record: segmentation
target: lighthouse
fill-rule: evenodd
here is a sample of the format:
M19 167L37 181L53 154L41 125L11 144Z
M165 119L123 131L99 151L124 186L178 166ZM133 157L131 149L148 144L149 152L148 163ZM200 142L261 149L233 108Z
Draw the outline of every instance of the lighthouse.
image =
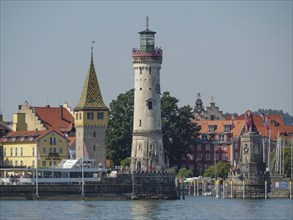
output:
M160 84L160 73L162 61L162 52L161 48L155 46L155 36L156 32L149 30L148 17L146 19L146 30L139 32L140 36L140 49L133 48L132 53L132 57L134 72L134 106L133 129L132 149L131 156L131 167L130 165L131 172L136 171L152 171L156 170L159 171L165 168L165 160L162 134L161 111L161 102L160 97L161 93Z

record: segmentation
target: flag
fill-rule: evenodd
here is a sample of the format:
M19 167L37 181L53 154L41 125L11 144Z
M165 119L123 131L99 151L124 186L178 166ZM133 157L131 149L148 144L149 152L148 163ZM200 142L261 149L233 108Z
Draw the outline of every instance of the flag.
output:
M235 128L234 119L234 115L232 115L232 123L231 127L232 129Z
M38 140L36 145L37 151L37 160L40 161L41 160L39 148L39 144Z
M75 154L75 151L70 149L68 146L68 150L70 157L70 159L74 159L73 155Z
M89 159L89 154L86 146L84 142L83 147L83 158L88 159Z
M271 129L270 128L269 125L269 116L270 115L266 114L265 121L265 125L267 130Z

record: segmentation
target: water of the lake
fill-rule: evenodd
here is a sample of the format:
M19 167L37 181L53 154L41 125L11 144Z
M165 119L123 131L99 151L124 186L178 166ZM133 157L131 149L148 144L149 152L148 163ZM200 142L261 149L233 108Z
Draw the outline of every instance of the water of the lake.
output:
M241 199L218 199L214 197L200 197L186 196L185 200L175 200L167 201L163 200L153 201L132 201L128 200L124 201L41 201L0 201L0 220L19 219L29 220L42 219L60 219L64 220L69 219L73 220L78 219L183 219L181 220L190 219L243 219L271 219L275 220L288 219L293 219L293 199L261 199L257 200Z

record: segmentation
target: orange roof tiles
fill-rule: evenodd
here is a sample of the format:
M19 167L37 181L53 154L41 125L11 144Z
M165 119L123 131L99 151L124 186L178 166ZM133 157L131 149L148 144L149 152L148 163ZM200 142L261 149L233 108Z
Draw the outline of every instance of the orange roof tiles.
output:
M240 135L244 128L244 124L245 124L244 120L234 120L234 126L235 126L231 131L227 132L225 132L225 130L224 126L227 125L232 125L232 120L204 120L202 121L198 121L194 122L201 126L200 134L201 133L209 133L209 126L214 125L216 126L216 130L213 132L218 133L230 133L232 132L234 137Z
M62 131L69 131L71 130L73 126L72 125L74 121L74 117L71 114L67 109L60 106L61 107L33 107L34 111L39 118L47 129L51 130Z

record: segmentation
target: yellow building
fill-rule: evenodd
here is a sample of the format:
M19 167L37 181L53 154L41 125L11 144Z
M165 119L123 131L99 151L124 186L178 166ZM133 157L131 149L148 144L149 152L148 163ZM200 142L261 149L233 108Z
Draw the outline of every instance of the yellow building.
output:
M38 167L49 167L57 165L62 160L68 158L68 141L63 135L59 133L54 130L44 130L42 131L24 131L10 132L1 138L0 142L3 146L3 153L5 166L22 167L36 167L36 163L38 160Z

